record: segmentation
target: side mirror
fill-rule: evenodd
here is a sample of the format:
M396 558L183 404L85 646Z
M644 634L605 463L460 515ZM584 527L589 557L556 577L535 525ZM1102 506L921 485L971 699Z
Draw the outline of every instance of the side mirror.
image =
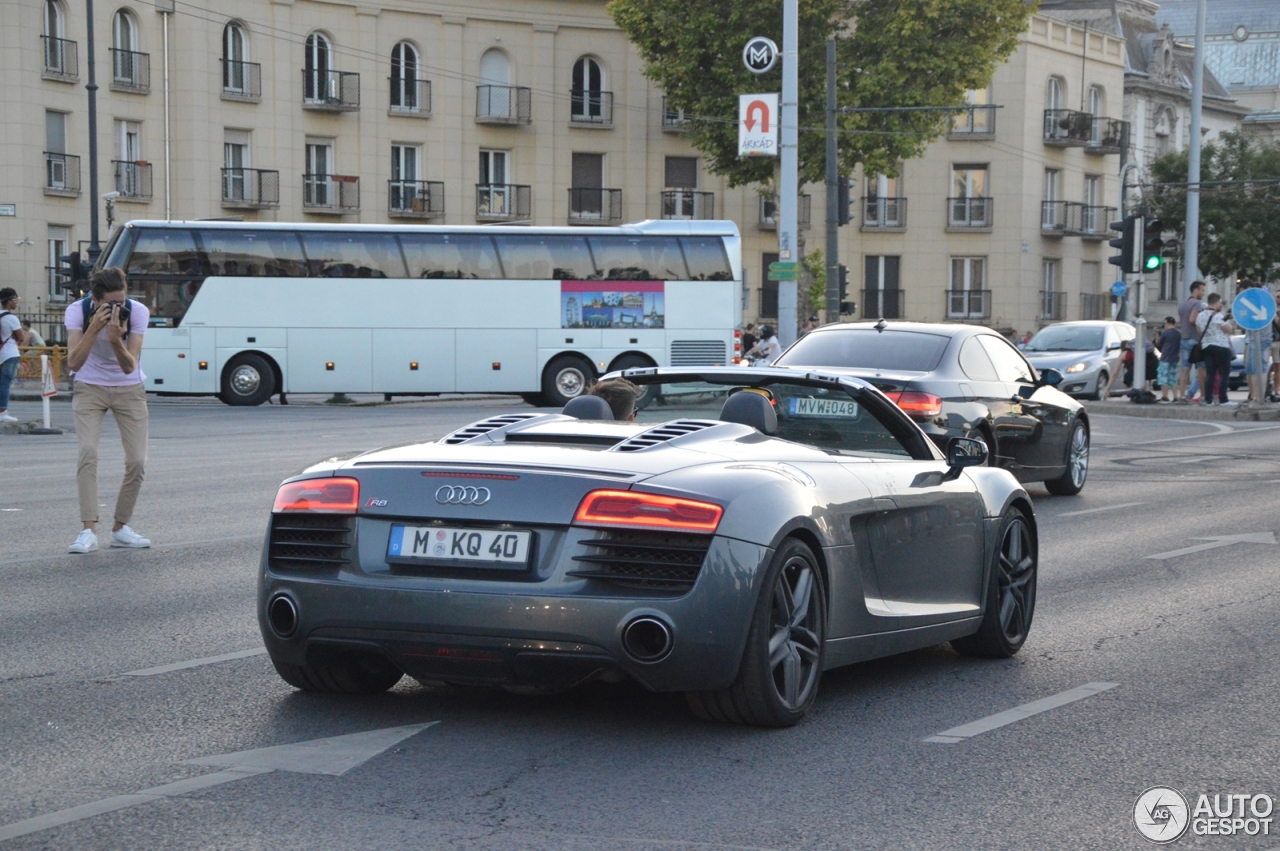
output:
M1106 350L1107 352L1119 350L1123 347L1119 342L1114 342L1107 345Z
M954 479L962 468L984 465L988 459L988 450L984 441L972 438L962 438L956 437L949 441L946 455L949 468L948 477Z
M1056 387L1061 384L1064 378L1061 372L1054 368L1045 368L1039 371L1039 376L1038 385Z

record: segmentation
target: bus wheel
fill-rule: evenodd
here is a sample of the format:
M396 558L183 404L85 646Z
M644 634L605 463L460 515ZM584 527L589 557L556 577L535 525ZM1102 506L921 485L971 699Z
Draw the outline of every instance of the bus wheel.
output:
M582 394L596 376L590 363L581 357L570 355L562 355L552 360L544 370L542 383L544 400L549 406L562 407L571 399Z
M239 406L254 406L263 404L276 392L275 383L275 373L267 359L260 355L249 353L243 353L234 357L223 370L221 400L228 405Z

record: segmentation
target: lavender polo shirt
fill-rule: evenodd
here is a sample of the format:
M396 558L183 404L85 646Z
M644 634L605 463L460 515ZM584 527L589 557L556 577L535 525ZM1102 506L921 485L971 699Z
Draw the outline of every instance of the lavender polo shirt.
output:
M121 369L104 327L99 333L84 364L75 374L75 380L93 385L104 386L127 386L141 383L145 380L140 357L135 371L126 375ZM129 334L143 336L148 328L149 310L139 301L130 301ZM66 310L64 319L67 330L83 331L85 326L81 301L74 301Z

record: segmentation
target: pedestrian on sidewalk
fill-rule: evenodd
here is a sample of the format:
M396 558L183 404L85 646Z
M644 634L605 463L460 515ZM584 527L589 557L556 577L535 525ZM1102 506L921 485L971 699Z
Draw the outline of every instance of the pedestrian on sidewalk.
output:
M68 335L68 365L75 374L72 408L79 446L77 481L82 530L68 551L72 553L86 553L98 550L96 527L99 519L97 478L98 450L105 413L111 411L119 430L125 454L125 473L116 504L110 542L112 547L149 548L150 541L133 531L129 525L143 480L147 452L149 419L140 357L150 312L141 302L127 298L127 281L123 271L112 266L94 273L89 279L90 295L69 305L64 316Z
M1232 356L1230 336L1234 331L1232 323L1226 319L1221 296L1215 292L1208 297L1205 309L1201 310L1196 321L1197 330L1202 334L1201 342L1205 366L1205 377L1202 382L1202 396L1206 404L1215 404L1234 407L1237 403L1229 401L1227 396ZM1213 402L1216 386L1217 402Z
M29 320L22 320L22 330L27 340L22 344L31 347L46 347L47 343L39 333L33 329L32 324Z
M17 374L20 363L19 346L24 344L25 338L21 323L14 313L18 305L18 296L15 289L7 287L0 290L0 422L16 423L18 419L7 413L11 386Z
M1177 401L1180 390L1178 382L1181 354L1181 334L1178 328L1178 322L1173 316L1165 317L1163 330L1159 337L1158 347L1160 352L1157 374L1157 381L1161 390L1161 402L1171 401L1169 394L1172 393L1172 401Z
M1270 371L1271 385L1271 394L1268 401L1280 402L1280 292L1275 295L1276 300L1277 312L1271 324L1271 333L1272 341L1269 352L1271 363Z
M1205 290L1205 281L1197 280L1192 283L1189 297L1179 305L1178 311L1181 340L1181 352L1178 382L1178 397L1181 401L1189 402L1194 394L1188 388L1192 366L1189 357L1198 339L1198 329L1196 322L1205 305L1202 300ZM1204 360L1195 365L1200 387L1204 386L1205 373Z

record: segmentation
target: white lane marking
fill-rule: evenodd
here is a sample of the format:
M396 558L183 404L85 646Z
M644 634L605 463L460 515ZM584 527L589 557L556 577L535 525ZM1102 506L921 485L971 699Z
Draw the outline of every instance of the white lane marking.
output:
M267 649L263 647L212 656L127 672L120 676L146 677L233 660L267 654Z
M1205 439L1226 435L1239 435L1280 429L1280 426L1243 427L1237 428L1227 424L1201 421L1173 420L1177 422L1215 427L1215 432L1204 433L1118 444L1110 444L1098 448L1107 449L1123 448L1188 440Z
M1078 701L1119 685L1118 683L1100 682L1092 682L1076 688L1013 708L942 732L922 741L935 743L954 744L986 732L1073 702Z
M1177 550L1151 555L1146 558L1151 559L1164 560L1239 543L1254 543L1276 545L1277 541L1273 532L1256 533L1224 536L1212 536L1192 538L1194 540L1200 540L1210 542Z
M1146 502L1133 502L1128 503L1096 508L1073 511L1050 515L1052 517L1072 517L1106 512L1116 510L1149 504Z
M424 723L370 731L190 761L195 764L230 765L226 770L183 780L131 794L116 796L24 820L0 827L0 841L45 830L102 814L132 807L275 771L339 776L380 754L392 746L439 722Z

